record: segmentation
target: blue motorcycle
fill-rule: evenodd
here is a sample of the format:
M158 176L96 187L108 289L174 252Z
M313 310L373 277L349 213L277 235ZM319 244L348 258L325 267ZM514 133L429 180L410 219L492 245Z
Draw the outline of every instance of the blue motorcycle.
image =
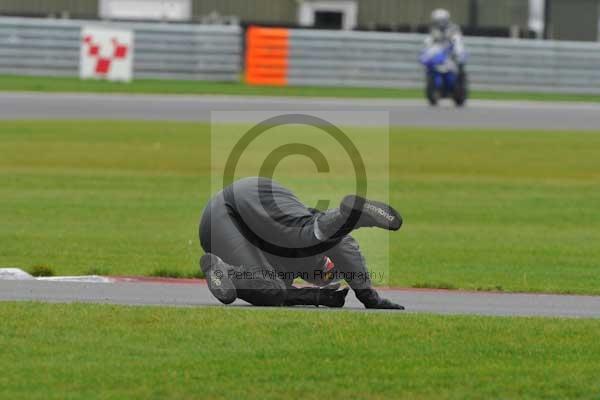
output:
M461 62L460 66L454 59L452 46L435 44L423 50L420 56L420 63L426 67L426 96L431 106L437 106L439 99L446 98L452 98L458 107L463 106L467 98L467 77Z

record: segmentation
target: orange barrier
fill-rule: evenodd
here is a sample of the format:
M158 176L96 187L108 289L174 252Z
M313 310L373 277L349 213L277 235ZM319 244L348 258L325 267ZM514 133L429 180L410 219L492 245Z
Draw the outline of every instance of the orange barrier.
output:
M247 29L246 36L245 79L246 83L254 85L272 85L285 86L287 83L287 76L289 49L289 33L287 28L268 28L252 26Z

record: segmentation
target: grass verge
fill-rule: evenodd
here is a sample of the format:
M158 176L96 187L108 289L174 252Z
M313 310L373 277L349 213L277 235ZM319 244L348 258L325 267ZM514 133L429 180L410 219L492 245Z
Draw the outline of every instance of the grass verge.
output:
M178 270L172 269L173 270L167 269L158 269L151 272L148 276L155 277L160 277L180 279L180 278L193 279L197 279L204 278L204 275L201 270L194 272L183 273Z
M139 94L172 94L278 96L330 97L347 98L381 98L404 99L422 99L424 95L422 89L357 88L339 87L287 87L253 86L240 83L172 80L162 80L140 79L128 84L91 80L83 81L76 78L54 77L39 77L4 75L0 75L0 91L66 92L120 93ZM563 101L590 102L600 102L600 95L549 93L503 92L473 90L469 96L474 99L508 100Z
M268 309L127 307L105 305L18 303L0 303L0 342L3 346L0 361L0 399L120 399L149 398L172 399L197 398L227 399L334 398L395 399L572 398L597 398L600 388L597 374L600 363L599 320L588 320L478 317L346 312L317 312Z
M53 270L52 268L45 265L33 265L28 271L29 274L35 277L51 277L55 275Z
M371 270L385 273L389 285L489 290L600 294L598 261L600 257L600 186L600 133L472 130L441 130L393 128L390 141L390 200L404 214L405 226L396 234L361 229L356 234ZM0 265L20 265L26 270L36 265L50 265L56 275L86 274L91 271L114 275L147 275L158 272L186 276L197 274L200 251L197 234L199 216L210 194L210 137L207 124L107 121L2 121L0 131ZM353 188L353 176L343 171L324 180L307 158L299 157L280 163L275 177L296 192L306 204L314 204L326 194L334 201ZM363 151L379 144L381 132L373 128L347 128L346 132ZM364 159L374 180L384 175L386 165L377 164L378 160ZM308 134L304 129L291 127L284 133L286 141ZM260 162L265 152L248 152L248 158ZM227 137L232 126L219 126L221 137ZM389 255L380 245L389 239L390 249ZM329 152L333 161L338 153Z

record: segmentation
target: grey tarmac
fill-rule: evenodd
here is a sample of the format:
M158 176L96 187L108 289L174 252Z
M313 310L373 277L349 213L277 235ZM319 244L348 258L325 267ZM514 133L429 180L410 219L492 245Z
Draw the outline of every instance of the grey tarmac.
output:
M473 100L465 108L457 109L448 103L438 108L432 108L426 105L424 100L366 99L344 99L289 97L214 96L103 94L39 93L2 92L0 96L0 119L74 119L117 120L121 119L187 121L210 121L211 111L258 111L276 114L280 112L320 112L326 114L330 111L380 111L389 112L391 125L398 126L459 127L511 129L572 130L600 130L600 103L554 102L520 102ZM365 118L364 115L350 113L330 122L343 125L381 125L381 118ZM243 113L228 113L216 122L245 122Z
M214 299L203 281L191 282L155 282L123 281L111 283L68 282L27 280L0 280L0 301L74 302L158 306L182 306L195 307L202 306L235 307L259 309L239 300L228 306L224 306ZM549 295L545 294L520 294L411 289L383 289L380 294L405 306L406 312L500 316L530 316L588 318L600 318L600 296ZM351 292L343 309L364 312L385 312L402 314L402 311L381 311L365 310ZM320 310L335 311L332 309L309 307L291 307L287 309Z

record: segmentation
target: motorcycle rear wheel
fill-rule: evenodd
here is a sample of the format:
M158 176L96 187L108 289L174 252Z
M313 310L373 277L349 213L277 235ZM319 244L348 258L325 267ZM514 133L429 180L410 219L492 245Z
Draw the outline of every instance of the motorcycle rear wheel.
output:
M467 79L466 72L462 71L459 74L458 79L456 85L454 89L453 98L454 102L457 107L461 107L464 106L468 96Z
M426 87L425 94L430 106L437 106L439 98L439 95L437 89L435 85L434 78L431 74L427 74L426 81Z

